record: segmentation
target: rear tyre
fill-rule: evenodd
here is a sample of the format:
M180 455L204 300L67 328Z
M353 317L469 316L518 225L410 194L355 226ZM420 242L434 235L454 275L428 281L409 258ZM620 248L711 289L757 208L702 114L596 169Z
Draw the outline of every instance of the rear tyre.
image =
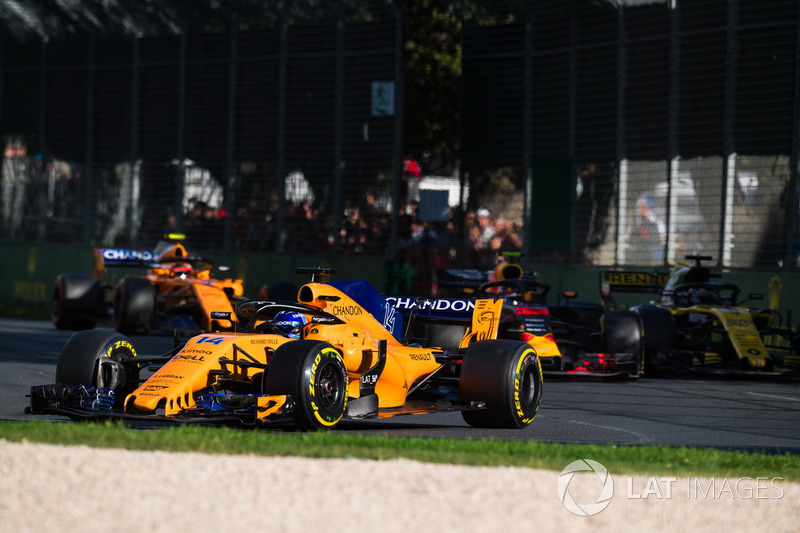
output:
M646 376L660 376L669 368L669 361L662 354L669 354L675 346L676 328L674 318L668 309L652 305L645 305L634 308L642 323L643 331L644 367Z
M119 333L130 334L136 333L140 326L142 314L152 314L155 309L155 289L148 279L135 277L125 277L118 283L115 290L114 309L115 328Z
M298 340L283 344L275 352L265 373L264 392L271 395L290 395L295 403L295 421L298 428L306 430L325 430L333 428L342 418L347 405L347 372L341 354L331 345L322 341Z
M644 355L642 341L642 326L638 315L631 311L610 311L603 314L600 321L602 333L601 351L611 354L630 354L633 360L628 373L631 378L638 378L644 366Z
M461 366L459 382L461 404L485 403L486 409L468 410L462 412L463 419L471 426L485 428L524 428L532 422L538 412L542 395L542 370L535 350L528 344L511 340L489 340L470 343Z
M95 317L100 315L103 303L103 297L102 290L97 280L90 275L79 273L65 273L57 276L54 285L51 312L52 320L57 329L74 330L93 329L96 323Z
M428 333L427 346L441 348L447 351L457 351L460 343L466 332L466 326L457 325L435 324L431 324L428 328Z
M136 357L136 352L127 337L107 330L88 330L75 333L66 343L59 356L56 367L56 383L67 385L83 385L95 387L105 387L114 389L120 406L127 393L132 392L138 382L138 373L129 375L123 363Z

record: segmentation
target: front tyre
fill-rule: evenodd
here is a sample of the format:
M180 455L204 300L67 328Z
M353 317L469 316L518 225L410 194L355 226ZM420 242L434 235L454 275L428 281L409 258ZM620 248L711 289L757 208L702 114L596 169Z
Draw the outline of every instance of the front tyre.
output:
M95 317L101 314L103 303L103 297L102 290L97 280L90 275L79 273L64 273L57 276L54 285L51 312L53 323L58 329L67 330L75 330L92 329L96 323Z
M642 305L634 309L641 321L643 329L644 369L647 376L660 376L667 372L670 366L668 355L672 353L676 345L677 331L675 321L671 312L666 308L650 305Z
M77 332L67 341L59 356L56 367L55 383L67 385L83 385L101 388L110 388L114 390L120 405L126 394L133 391L138 383L138 372L127 372L124 362L137 357L136 352L128 338L118 333L106 330L87 330Z
M341 354L331 345L322 341L298 340L283 344L275 352L271 359L264 378L264 392L271 395L290 395L295 403L295 421L299 429L312 430L325 430L333 428L342 418L346 408L348 379L346 370Z
M461 404L485 403L486 409L468 410L462 411L463 418L470 426L485 428L524 428L532 422L538 411L542 396L542 372L539 360L534 349L528 344L511 340L488 340L471 343L464 357L459 378L460 398Z
M619 369L627 371L630 379L637 379L642 371L644 364L644 351L642 337L642 326L639 316L631 311L610 311L603 314L600 321L602 334L601 351L618 356L617 364Z

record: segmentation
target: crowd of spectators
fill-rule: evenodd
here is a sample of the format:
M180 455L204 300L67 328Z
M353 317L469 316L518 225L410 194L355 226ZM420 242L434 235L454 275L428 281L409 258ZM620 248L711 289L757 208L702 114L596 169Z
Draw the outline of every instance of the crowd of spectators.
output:
M416 215L417 206L412 204L410 212L401 217L401 228L398 244L401 258L409 262L411 266L422 269L447 267L457 264L471 268L491 269L499 252L519 250L523 247L518 226L505 220L502 216L493 217L488 209L482 207L476 210L467 210L464 216L462 227L458 227L456 219L451 215L447 221L433 222L420 220Z
M260 207L255 200L237 209L230 222L231 237L229 245L232 250L253 251L271 251L282 249L285 253L300 254L378 257L389 257L394 253L398 260L407 262L412 269L420 270L460 266L491 269L499 251L521 250L522 242L519 224L507 220L500 214L494 215L485 207L466 210L460 224L456 217L456 210L451 210L448 220L437 221L423 220L420 216L418 202L410 202L399 214L396 240L392 239L392 215L376 205L374 196L367 194L361 204L346 208L338 226L332 214L324 214L316 205L287 203L283 212L285 232L280 234L279 207L276 201ZM225 234L226 211L198 202L183 220L188 245L199 248L221 248Z

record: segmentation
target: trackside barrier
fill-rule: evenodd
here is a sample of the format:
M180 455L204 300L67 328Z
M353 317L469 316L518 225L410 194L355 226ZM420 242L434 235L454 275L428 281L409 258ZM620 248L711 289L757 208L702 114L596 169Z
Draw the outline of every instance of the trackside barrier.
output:
M0 248L0 305L27 308L36 311L49 310L54 281L57 275L64 272L81 272L89 274L93 273L93 246L52 243L2 242ZM291 282L298 286L309 281L308 276L295 273L296 268L302 266L330 266L338 272L333 279L367 279L374 287L384 290L384 261L380 259L355 259L322 261L318 258L258 253L238 253L234 254L210 253L192 249L193 253L210 259L218 266L224 265L230 268L229 276L243 279L246 296L258 297L260 288L264 285L277 282ZM125 274L141 274L144 269L123 267L108 270L108 284L112 286Z
M257 297L261 286L270 283L288 281L299 286L308 281L307 277L295 273L296 267L329 266L338 271L330 280L365 279L380 291L390 296L416 296L408 293L408 277L415 275L413 271L402 270L402 266L387 265L383 259L369 259L349 257L345 260L319 261L320 258L259 253L213 254L197 250L197 255L208 256L217 265L227 265L231 268L230 276L244 279L245 295ZM49 310L54 279L61 272L92 272L92 246L51 243L2 242L0 248L0 305L26 308L40 312ZM785 325L797 327L800 317L800 272L765 272L732 271L723 273L725 282L740 285L742 297L752 292L764 294L764 300L750 302L746 305L776 309L781 313ZM550 297L553 303L562 291L577 291L579 300L601 302L600 284L604 268L540 268L526 265L526 270L536 270L538 278L551 286ZM656 294L623 293L616 295L617 308L623 309L656 300ZM111 286L126 273L141 273L141 269L129 269L121 268L109 273ZM389 277L403 271L403 283Z

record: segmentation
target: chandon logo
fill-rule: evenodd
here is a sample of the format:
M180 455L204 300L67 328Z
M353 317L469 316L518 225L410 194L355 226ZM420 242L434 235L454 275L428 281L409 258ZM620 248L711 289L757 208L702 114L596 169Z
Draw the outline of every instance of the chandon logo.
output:
M448 299L424 300L418 300L414 298L404 297L387 297L386 301L396 309L403 311L417 308L422 310L439 311L447 311L465 313L472 312L475 306L474 300Z
M559 499L566 509L574 514L586 517L598 514L608 506L613 496L613 479L604 466L598 462L588 459L582 459L570 463L561 473L558 480L558 491ZM569 488L576 472L592 472L596 475L588 479L598 494L595 502L583 503L576 502L570 493ZM586 476L581 476L582 480L587 480Z
M102 249L101 254L106 262L133 261L151 261L155 259L155 255L151 252L147 251L141 251L121 249Z
M331 313L337 316L341 315L350 316L360 315L364 312L361 308L355 305L334 305L331 309Z

